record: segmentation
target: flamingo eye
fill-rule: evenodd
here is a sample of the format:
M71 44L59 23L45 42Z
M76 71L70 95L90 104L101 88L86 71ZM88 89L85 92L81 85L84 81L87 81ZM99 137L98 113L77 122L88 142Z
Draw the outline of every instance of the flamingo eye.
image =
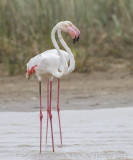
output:
M64 26L67 27L67 25Z
M69 24L70 28L72 25L73 24Z

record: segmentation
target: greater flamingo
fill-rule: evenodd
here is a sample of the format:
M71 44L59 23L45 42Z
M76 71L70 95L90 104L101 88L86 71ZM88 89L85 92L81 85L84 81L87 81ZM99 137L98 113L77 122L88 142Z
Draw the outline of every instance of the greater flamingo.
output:
M62 45L66 50L68 52L64 52L65 53L66 53L65 59L66 58L68 64L69 59L70 61L70 65L68 69L64 74L65 75L69 74L74 70L75 66L75 61L72 53L70 49L65 42L61 34L61 30L59 28L57 32L58 33L58 37ZM60 134L61 146L62 144L62 135L61 130L60 117L59 110L60 112L59 101L59 94L60 84L60 80L58 77L58 85L57 100L57 108L59 123ZM79 40L80 31L69 21L65 21L65 23L67 23L72 29L73 27L74 33L75 31L75 36L77 36L73 39L73 43L74 43ZM47 141L48 125L48 113L47 115L47 122L46 137L46 143L47 145ZM67 53L68 53L70 54L68 55Z
M26 77L29 79L31 75L35 74L37 76L39 83L40 106L40 153L41 153L42 133L42 121L43 115L42 115L41 96L41 85L42 77L43 75L47 77L48 77L47 80L47 129L48 131L48 117L50 118L51 130L52 141L53 153L54 151L54 143L53 136L52 119L51 108L52 88L52 84L53 76L57 78L59 78L63 76L63 75L72 71L75 67L75 63L74 58L69 48L66 49L65 47L68 47L65 42L64 48L68 51L68 53L60 49L55 39L55 34L57 30L59 30L59 34L57 35L61 38L59 38L62 44L64 43L60 32L62 31L67 32L69 33L74 41L78 40L79 36L79 31L71 22L67 21L62 21L64 22L59 22L53 29L51 33L51 37L53 44L56 49L49 50L42 53L30 59L30 60L27 64L27 70ZM58 79L58 90L57 105L57 109L58 113L60 130L61 144L62 144L61 128L60 124L59 107L59 89L60 79ZM49 79L50 81L50 101L49 98ZM68 62L70 58L70 65L68 68ZM47 135L47 131L46 132L46 137Z

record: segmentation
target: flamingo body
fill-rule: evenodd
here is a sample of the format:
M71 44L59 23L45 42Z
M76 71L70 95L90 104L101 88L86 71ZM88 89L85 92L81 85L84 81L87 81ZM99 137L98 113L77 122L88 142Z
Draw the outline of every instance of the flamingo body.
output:
M64 65L60 64L60 57L58 51L55 49L50 49L52 50L48 50L30 59L30 60L27 64L27 77L29 74L29 76L35 73L35 74L38 78L39 81L41 77L45 75L50 77L54 75L56 78L56 74L55 74L57 70L61 71L63 70L63 66ZM67 65L70 59L69 56L67 52L63 50L61 50L62 55L64 55L64 57L67 63ZM67 66L68 69L68 65ZM34 67L34 71L33 69Z
M59 102L59 98L60 78L64 75L71 73L74 70L75 66L75 62L74 57L70 49L65 42L61 34L61 31L68 32L69 34L72 38L74 43L79 40L79 35L80 33L78 29L69 21L63 21L61 22L60 22L52 29L51 36L52 41L55 48L55 49L48 50L30 59L30 60L27 64L27 71L26 76L28 79L33 75L35 74L37 76L39 83L40 106L40 152L41 154L42 134L42 117L43 119L42 111L41 92L41 86L42 76L48 77L47 78L47 121L46 140L46 144L47 142L48 125L48 121L50 118L51 132L52 141L53 153L54 151L54 143L53 135L52 118L51 109L52 89L52 83L53 77L54 77L58 78L57 107L58 116L59 122L60 135L61 143L62 145L62 136L60 120L60 116L59 111L60 111ZM58 30L58 37L62 45L65 49L66 51L60 49L55 39L55 34ZM69 67L68 65L69 61L70 63Z

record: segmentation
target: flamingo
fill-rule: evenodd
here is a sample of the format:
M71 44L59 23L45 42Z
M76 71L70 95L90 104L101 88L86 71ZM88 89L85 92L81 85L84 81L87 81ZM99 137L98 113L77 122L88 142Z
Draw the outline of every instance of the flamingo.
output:
M75 63L73 55L70 49L66 44L61 35L61 31L68 32L71 36L75 44L76 40L78 41L80 32L79 31L71 22L67 21L63 21L58 23L57 23L55 27L52 30L51 35L51 39L55 49L48 50L30 59L30 60L27 64L27 71L26 76L29 80L32 75L36 75L38 79L39 83L39 87L40 105L40 152L41 154L42 134L42 120L43 116L42 112L41 95L41 84L42 78L43 76L47 77L47 129L48 131L48 118L50 118L51 131L52 143L53 153L54 151L54 143L53 134L52 119L51 109L52 89L52 85L53 77L54 77L58 78L58 89L57 105L57 109L58 113L60 130L61 143L62 145L62 139L60 122L59 107L59 94L60 80L59 78L61 77L65 74L67 74L73 71L75 67ZM58 36L61 43L66 50L67 52L60 50L60 49L55 39L55 34L57 30L58 32ZM68 63L70 59L70 65L68 68ZM50 93L49 92L49 82L50 84ZM46 137L47 135L47 131L46 132ZM50 95L50 99L49 97L49 93Z
M70 49L65 42L62 36L61 31L59 28L58 31L57 30L59 40L64 48L65 48L67 52L64 52L66 55L65 57L67 61L67 64L70 59L70 65L67 71L67 72L64 73L64 75L70 74L74 69L75 67L75 61L72 53ZM61 130L60 117L59 110L60 112L59 101L59 94L60 84L60 80L58 77L58 85L57 100L57 108L59 123L60 134L61 146L62 144L62 135ZM73 43L74 43L79 40L80 31L69 21L65 21L65 23L66 23L72 28L73 28L74 31L76 35L76 38L73 39ZM48 125L48 113L47 115L47 123L46 138L46 143L47 145L47 141ZM70 56L69 58L67 53L69 53L69 57Z

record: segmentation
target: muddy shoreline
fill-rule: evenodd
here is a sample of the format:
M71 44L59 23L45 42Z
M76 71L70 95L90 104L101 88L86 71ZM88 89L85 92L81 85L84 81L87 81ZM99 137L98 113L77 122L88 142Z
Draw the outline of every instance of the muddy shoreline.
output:
M130 72L126 73L122 72L118 73L118 72L113 73L109 72L108 73L104 72L94 72L89 74L81 73L73 73L61 79L60 102L60 106L61 110L76 110L85 109L110 108L129 107L133 106L133 97L132 99L133 91L133 74ZM0 111L9 111L30 112L39 111L39 103L38 82L36 78L31 80L27 80L23 74L18 76L10 77L4 76L6 77L0 77ZM57 88L57 80L54 78L53 85L52 106L52 110L56 110ZM42 101L43 111L46 111L46 79L44 79L42 85Z

